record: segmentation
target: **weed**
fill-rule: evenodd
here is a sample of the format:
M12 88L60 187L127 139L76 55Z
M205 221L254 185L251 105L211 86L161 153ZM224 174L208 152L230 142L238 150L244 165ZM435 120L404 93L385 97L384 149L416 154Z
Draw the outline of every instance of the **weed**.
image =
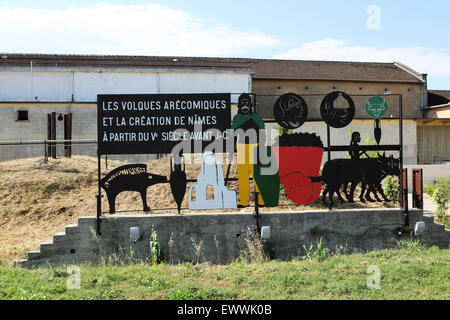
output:
M163 290L167 288L168 288L169 284L168 283L165 279L157 278L156 278L152 275L148 276L150 277L145 278L141 278L134 280L136 281L136 285L149 287L158 290Z
M107 290L101 291L98 295L92 296L90 295L87 297L95 300L107 300L120 299L122 296L122 291L120 290L114 290L110 289L112 290Z
M61 278L66 278L70 275L66 272L68 271L65 269L61 271L56 268L54 269L53 270L53 277L58 278L63 277Z
M171 264L173 263L172 258L172 252L175 245L175 243L173 239L173 232L171 232L171 233L168 244L169 246L169 263Z
M129 250L128 261L129 259L129 264L133 264L135 256L135 252L132 246L130 246Z
M408 250L414 252L418 252L424 250L425 248L421 240L419 239L402 239L404 240L397 241L397 246L398 248Z
M235 298L236 294L228 289L204 287L200 287L194 284L189 284L177 289L172 289L169 293L169 299L176 300L217 300L230 299Z
M23 248L22 251L22 256L25 260L26 258L27 260L28 254L30 250L29 248Z
M196 242L195 239L191 238L192 244L193 244L196 264L200 263L199 262L200 256L202 255L203 245L203 240L198 240L200 241Z
M316 258L320 261L324 260L330 256L330 252L328 248L323 248L322 239L321 237L320 239L315 245L311 243L308 249L304 244L303 247L304 249L306 254L306 258L310 260Z
M100 264L105 265L106 263L106 262L103 255L102 248L100 244L100 240L98 235L94 228L90 227L90 230L91 234L95 241L98 249L99 254Z
M159 241L157 239L157 235L155 230L153 226L152 228L152 233L150 243L150 257L152 265L155 265L161 263L162 259L162 253Z
M345 245L340 245L336 246L334 254L337 255L343 255L348 253L349 252L347 244L343 244Z
M219 241L217 239L216 235L214 235L214 242L216 247L217 253L217 263L220 264L220 256L219 245Z
M264 244L255 231L248 227L243 236L244 246L240 251L240 259L252 263L259 263L268 260L265 254L264 249Z

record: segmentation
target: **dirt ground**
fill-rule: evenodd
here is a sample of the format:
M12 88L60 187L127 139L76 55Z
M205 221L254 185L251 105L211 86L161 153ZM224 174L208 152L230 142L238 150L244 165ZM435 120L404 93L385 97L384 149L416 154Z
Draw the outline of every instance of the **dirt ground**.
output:
M97 174L97 157L75 156L71 158L50 159L46 164L43 158L32 158L9 161L0 163L0 263L9 265L13 260L26 257L27 251L39 249L40 243L51 239L55 233L64 231L65 225L76 224L79 216L96 216ZM150 213L143 212L140 196L137 192L124 192L118 195L116 201L116 214L149 214L176 213L176 205L171 192L169 183L150 186L147 191L147 202L151 209ZM320 199L310 206L300 206L293 204L286 196L280 195L280 207L272 208L261 208L259 212L276 211L298 211L320 209L325 208ZM170 177L170 163L168 158L147 162L147 172ZM364 205L358 203L338 205L337 208L387 207L394 207L392 203L368 203ZM188 179L196 179L201 165L189 164L185 166ZM101 160L101 172L106 173L126 162L108 160L108 168L105 167L105 161ZM102 208L106 216L109 207L105 195L102 200ZM238 189L237 181L231 181L227 184L229 189L234 190ZM236 165L231 165L230 177L237 177ZM232 211L236 212L252 212L254 208L248 207ZM188 208L187 191L181 208ZM194 211L189 211L185 209L180 213L187 214ZM252 195L249 200L253 203ZM226 174L226 165L223 168Z

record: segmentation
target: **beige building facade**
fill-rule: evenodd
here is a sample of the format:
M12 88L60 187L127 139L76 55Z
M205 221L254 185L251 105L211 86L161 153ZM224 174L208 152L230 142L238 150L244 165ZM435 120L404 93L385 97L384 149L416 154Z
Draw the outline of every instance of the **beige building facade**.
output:
M427 104L427 77L417 73L401 64L328 62L306 61L273 61L261 60L260 65L256 64L256 71L253 77L253 91L256 95L256 104L258 113L267 121L272 128L276 128L273 117L273 104L280 95L287 93L296 93L303 97L308 106L308 121L295 131L317 133L326 146L327 139L326 124L321 118L320 105L326 94L335 91L342 91L349 95L355 103L355 118L347 127L338 129L330 128L330 145L349 145L352 132L359 131L364 143L374 144L374 120L367 115L365 108L366 101L372 96L383 96L388 104L388 111L381 121L382 134L380 145L391 145L400 144L400 113L403 119L403 156L405 164L417 164L417 121L423 117L422 110ZM346 158L348 154L341 152L332 152L332 158ZM397 157L400 152L386 152ZM288 69L287 73L281 73L283 69Z

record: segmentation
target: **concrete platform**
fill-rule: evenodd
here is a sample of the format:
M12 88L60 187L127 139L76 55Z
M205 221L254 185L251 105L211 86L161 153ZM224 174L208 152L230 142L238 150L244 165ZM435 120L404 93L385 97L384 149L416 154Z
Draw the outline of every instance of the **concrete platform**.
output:
M56 234L51 241L41 244L40 252L30 252L27 260L17 261L19 265L26 267L55 266L59 264L113 262L128 262L131 249L136 260L146 261L149 257L151 232L154 228L168 264L187 261L198 262L208 261L219 264L230 263L239 256L242 250L246 250L246 235L249 230L253 233L257 226L270 226L270 243L275 251L275 258L284 260L305 254L303 247L322 239L323 246L333 251L344 248L349 252L367 251L394 247L402 237L397 234L399 228L405 225L405 217L402 209L355 209L353 210L325 210L294 212L261 213L257 221L255 213L230 213L172 214L125 216L108 216L101 219L101 236L96 236L96 217L80 217L77 226L68 226L65 233ZM424 220L427 228L422 240L428 245L436 245L442 248L449 248L450 232L434 222L432 217L423 216L423 211L415 209L410 212L410 227L414 228L416 221ZM139 227L142 237L135 243L130 241L130 227Z

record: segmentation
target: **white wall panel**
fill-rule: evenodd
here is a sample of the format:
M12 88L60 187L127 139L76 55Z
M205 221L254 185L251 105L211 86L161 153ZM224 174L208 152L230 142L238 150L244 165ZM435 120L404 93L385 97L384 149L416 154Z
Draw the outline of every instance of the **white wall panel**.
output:
M31 97L30 82L30 74L31 73L27 72L0 71L0 101L30 101Z
M156 73L127 73L95 72L77 72L75 75L75 88L74 99L81 102L86 101L97 101L97 94L146 94L157 93L158 83Z
M72 72L33 72L33 89L32 91L34 99L36 96L38 101L70 101L72 98L72 79L73 77Z
M32 77L30 71L0 71L0 101L34 101L35 96L40 101L72 101L72 95L75 102L97 101L97 94L144 94L167 93L237 93L248 92L251 81L249 74L187 72L128 72L70 71L43 71L33 70ZM232 102L236 103L237 96L233 96Z
M161 93L184 93L188 92L197 93L237 93L248 92L249 80L249 74L211 74L195 73L191 74L185 73L162 73L160 76L160 83Z

